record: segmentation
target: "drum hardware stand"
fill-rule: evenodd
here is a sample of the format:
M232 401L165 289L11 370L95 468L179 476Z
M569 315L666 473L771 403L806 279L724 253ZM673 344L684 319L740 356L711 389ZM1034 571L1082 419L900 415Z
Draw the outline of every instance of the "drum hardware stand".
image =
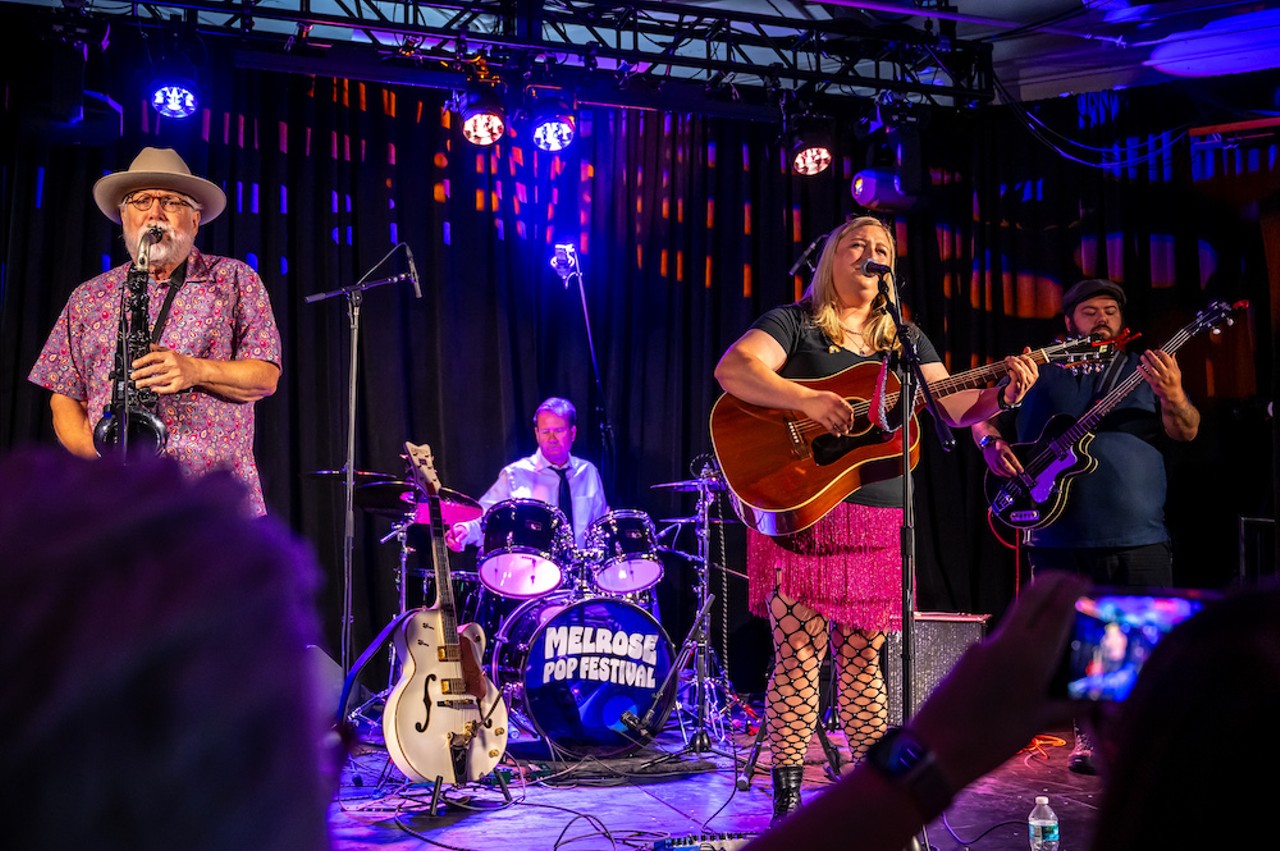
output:
M677 675L692 658L693 665L693 724L686 731L683 716L677 715L686 744L677 754L713 752L731 759L739 759L736 755L718 750L712 746L712 741L721 742L731 738L722 723L726 709L720 706L716 692L720 689L730 701L741 703L727 683L727 676L711 648L707 623L710 607L715 598L709 591L709 512L714 484L718 479L718 471L711 463L703 465L699 475L698 499L695 511L695 532L698 543L698 556L689 560L695 564L698 576L696 590L699 608L693 624L681 648L673 674ZM677 700L676 710L679 714L684 708Z
M388 641L396 625L401 624L408 614L406 590L408 574L407 563L409 553L415 551L407 543L408 530L415 523L411 514L403 519L395 523L389 533L380 539L380 543L385 543L394 537L398 539L400 546L399 566L395 580L398 598L398 613L392 621L365 651L357 662L354 670L347 676L339 709L340 720L350 722L360 718L367 718L366 711L372 706L384 702L399 680L399 663L394 645ZM355 675L366 666L372 655L385 642L389 643L389 662L388 683L386 689L370 696L367 700L349 712L344 712L349 692L354 685Z
M416 298L421 299L419 279L408 244L401 242L395 246L355 283L335 290L307 295L304 300L308 304L339 296L346 296L350 329L350 342L348 371L347 434L345 464L345 494L342 615L341 624L341 662L344 673L350 671L351 632L354 620L352 609L354 534L355 417L356 413L360 315L364 291L380 286L410 280L413 284ZM368 277L400 248L405 250L409 271L390 277L368 281Z

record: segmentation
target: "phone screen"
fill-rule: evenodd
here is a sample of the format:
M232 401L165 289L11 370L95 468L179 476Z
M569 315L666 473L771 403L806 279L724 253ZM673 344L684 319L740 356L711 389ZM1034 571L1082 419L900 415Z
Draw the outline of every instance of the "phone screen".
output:
M1190 589L1122 589L1096 588L1077 599L1073 632L1050 687L1052 696L1076 700L1122 701L1131 693L1144 662L1158 643L1172 628L1200 610L1217 595L1212 592Z

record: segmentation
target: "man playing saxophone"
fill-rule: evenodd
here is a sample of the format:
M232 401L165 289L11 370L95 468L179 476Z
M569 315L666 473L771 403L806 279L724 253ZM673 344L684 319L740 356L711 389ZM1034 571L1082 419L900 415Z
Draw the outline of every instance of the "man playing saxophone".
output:
M131 261L82 283L71 295L30 374L30 381L51 391L52 423L61 445L83 458L109 453L109 444L134 433L136 422L127 429L98 427L104 415L155 423L157 448L176 459L190 476L218 469L228 469L247 489L248 508L254 516L267 513L253 451L255 402L274 393L280 376L281 341L267 291L255 270L242 261L200 253L193 245L200 224L214 220L226 207L226 196L216 184L193 175L176 151L147 147L135 159L128 170L103 176L93 187L94 201L106 216L121 225ZM141 347L124 347L121 326L130 272L137 276L140 267L147 274L146 292L140 295L147 326ZM118 353L127 350L130 370L131 399L147 399L149 410L121 410L120 382L111 380Z

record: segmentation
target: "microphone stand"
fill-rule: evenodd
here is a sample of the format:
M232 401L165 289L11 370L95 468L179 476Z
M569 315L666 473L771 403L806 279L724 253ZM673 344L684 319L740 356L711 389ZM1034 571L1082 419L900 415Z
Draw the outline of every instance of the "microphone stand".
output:
M367 280L392 254L403 246L408 250L407 244L401 243L395 246L356 283L336 289L309 295L303 300L308 304L343 296L347 299L350 333L346 446L344 487L345 497L343 560L343 589L341 635L341 662L344 675L350 672L351 634L353 623L352 603L354 530L355 413L356 409L359 342L360 311L365 291L384 285L413 281L417 292L417 275L412 271L374 280Z
M615 456L613 428L608 416L608 406L593 339L583 279L576 251L567 251L563 261L559 257L553 258L552 265L566 287L570 277L576 278L597 394L599 401L596 409L599 420L603 454L604 478L607 492L612 492L615 481Z
M914 491L911 473L911 425L915 418L917 385L927 410L931 413L937 435L944 451L951 451L955 444L954 437L939 414L936 401L920 370L919 352L909 336L898 303L890 298L890 288L884 272L878 274L880 292L885 301L885 307L895 324L903 352L903 361L898 409L902 418L902 479L903 523L900 536L902 583L901 700L901 723L905 724L913 710L914 619L915 585L915 524ZM918 851L929 846L926 834L924 845L913 835L905 851Z
M956 441L938 411L937 403L920 371L919 352L909 335L898 303L890 298L890 287L883 272L879 276L879 290L885 301L885 307L896 325L898 339L902 345L903 361L898 409L902 420L902 480L903 522L900 538L902 581L902 646L901 650L902 704L902 723L906 722L913 709L914 616L915 588L915 524L914 491L911 470L912 423L915 419L917 388L923 397L925 407L931 413L937 435L944 451L952 451Z

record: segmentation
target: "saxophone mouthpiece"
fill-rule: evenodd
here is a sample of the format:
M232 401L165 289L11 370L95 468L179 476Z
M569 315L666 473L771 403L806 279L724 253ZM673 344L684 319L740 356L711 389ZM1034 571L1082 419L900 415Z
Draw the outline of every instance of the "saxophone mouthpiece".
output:
M160 227L156 225L152 225L143 235L143 240L153 244L162 241L164 234L164 230Z

